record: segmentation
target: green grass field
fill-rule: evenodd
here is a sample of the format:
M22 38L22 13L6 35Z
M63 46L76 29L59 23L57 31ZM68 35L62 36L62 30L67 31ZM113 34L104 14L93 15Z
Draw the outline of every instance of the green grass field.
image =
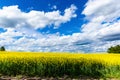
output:
M0 73L1 75L14 76L20 75L31 76L49 77L60 77L66 75L70 76L71 77L77 77L81 75L86 76L102 78L119 78L120 76L120 55L118 54L108 54L106 53L102 54L96 53L98 54L87 54L69 53L65 53L53 52L55 53L49 52L44 53L40 52L39 53L37 52L0 52Z

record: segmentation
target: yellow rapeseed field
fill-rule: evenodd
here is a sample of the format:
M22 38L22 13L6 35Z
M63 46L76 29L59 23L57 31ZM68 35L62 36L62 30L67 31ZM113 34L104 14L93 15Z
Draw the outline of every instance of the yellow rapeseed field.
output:
M100 62L105 63L109 65L115 64L113 65L119 65L120 63L120 54L113 54L101 53L103 54L99 53L88 54L78 53L68 53L64 52L66 53L60 52L62 53L58 52L0 52L0 60L8 58L25 58L23 59L28 58L42 58L40 57L49 58L59 58L63 59L61 58L76 59L82 59L80 58L84 59L83 58L87 60L94 60L99 62L102 61Z
M111 77L119 77L120 75L120 55L118 54L97 53L89 54L75 53L51 52L0 52L0 74L5 75L18 75L39 76L62 76L66 74L67 75L73 76L82 75L90 76L101 77L106 77L104 76Z

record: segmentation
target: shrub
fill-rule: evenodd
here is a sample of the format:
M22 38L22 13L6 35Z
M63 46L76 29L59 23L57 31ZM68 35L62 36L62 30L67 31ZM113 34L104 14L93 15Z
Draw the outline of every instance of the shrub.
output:
M107 49L109 50L106 52L111 53L120 53L120 45L115 45L117 46L113 46Z
M5 51L5 47L3 45L1 48L0 46L0 51Z

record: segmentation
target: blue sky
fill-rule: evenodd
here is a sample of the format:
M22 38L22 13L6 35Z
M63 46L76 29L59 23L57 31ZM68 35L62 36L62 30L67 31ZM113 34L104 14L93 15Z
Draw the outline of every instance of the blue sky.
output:
M113 1L115 0L0 0L0 46L5 46L8 51L50 51L71 52L103 52L107 50L110 46L120 44L120 7L119 3L120 4L119 0Z

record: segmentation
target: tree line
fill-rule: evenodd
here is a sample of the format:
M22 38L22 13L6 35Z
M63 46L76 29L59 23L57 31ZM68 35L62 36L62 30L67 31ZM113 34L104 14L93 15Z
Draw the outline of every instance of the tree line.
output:
M108 48L107 52L110 53L120 53L120 45L115 45L117 46L112 46L109 48Z

